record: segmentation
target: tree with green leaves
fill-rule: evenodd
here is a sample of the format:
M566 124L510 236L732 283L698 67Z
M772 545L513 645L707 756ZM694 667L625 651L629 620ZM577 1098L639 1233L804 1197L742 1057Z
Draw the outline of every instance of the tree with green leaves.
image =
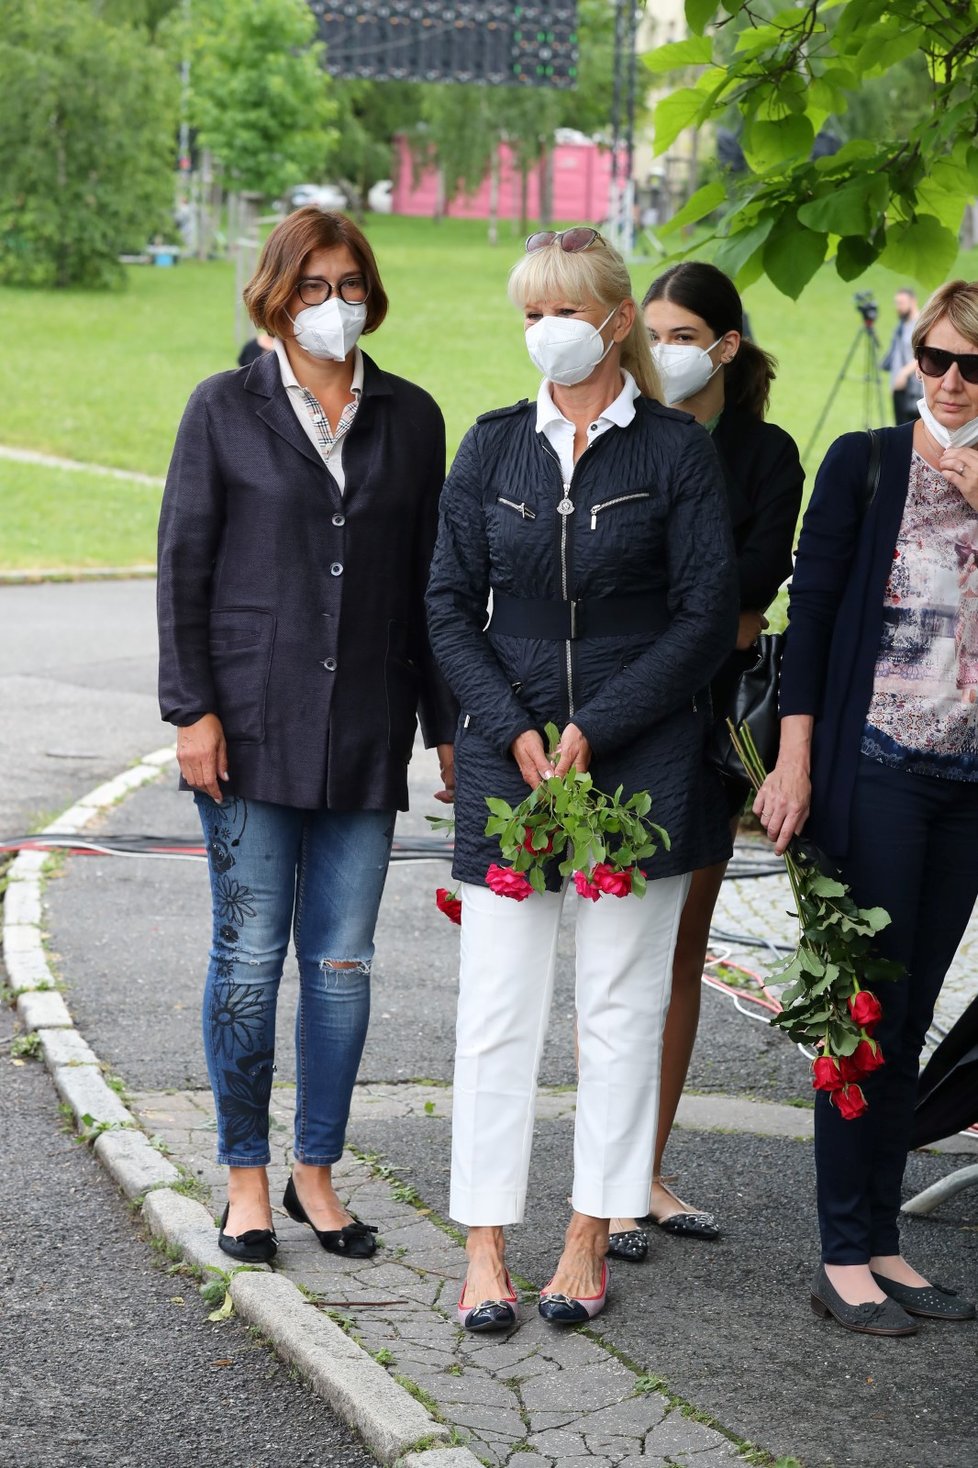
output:
M177 115L177 82L162 52L151 45L146 31L123 14L117 19L102 17L84 0L4 0L0 33L0 282L41 287L107 286L122 280L118 254L139 249L167 223L171 201Z
M757 0L686 0L685 13L691 37L658 48L643 59L655 76L693 68L696 80L676 87L655 109L655 147L662 153L683 129L721 120L734 107L742 123L741 141L750 172L733 186L717 178L698 190L669 225L674 230L720 210L714 262L734 276L741 289L764 272L784 294L796 299L827 258L844 281L854 280L875 261L928 285L939 283L954 263L963 213L978 189L978 6L971 0L805 0L783 9ZM845 115L850 99L866 82L898 73L905 84L913 57L914 106L876 109L873 136L850 136L833 156L812 157L816 135L829 120Z
M173 21L173 52L190 58L190 120L197 133L197 145L210 151L223 167L226 187L274 198L302 179L320 179L335 136L331 126L336 107L330 97L331 82L322 67L324 45L316 40L317 22L305 0L196 0Z

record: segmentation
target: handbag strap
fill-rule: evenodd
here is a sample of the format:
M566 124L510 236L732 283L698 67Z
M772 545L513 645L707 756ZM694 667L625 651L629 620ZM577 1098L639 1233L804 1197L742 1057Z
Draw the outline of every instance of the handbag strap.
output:
M867 472L863 501L861 506L862 514L866 514L872 505L878 491L880 480L882 449L881 437L878 431L873 429L867 429L870 442Z

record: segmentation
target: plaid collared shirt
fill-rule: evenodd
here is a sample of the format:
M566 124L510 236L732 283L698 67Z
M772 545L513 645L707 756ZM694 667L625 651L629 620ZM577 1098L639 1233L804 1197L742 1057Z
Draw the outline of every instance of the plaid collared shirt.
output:
M352 424L361 398L363 379L363 358L359 347L355 348L353 379L351 385L352 399L345 406L334 431L321 405L314 395L300 384L294 374L283 343L276 339L274 348L279 364L282 381L297 419L310 441L317 450L336 481L341 493L345 488L342 447L343 441Z

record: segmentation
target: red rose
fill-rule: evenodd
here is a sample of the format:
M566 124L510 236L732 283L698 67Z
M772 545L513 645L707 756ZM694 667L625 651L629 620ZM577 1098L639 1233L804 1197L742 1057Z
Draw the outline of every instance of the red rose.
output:
M844 1081L848 1082L857 1081L884 1065L884 1059L881 1047L878 1042L868 1038L863 1038L851 1056L841 1058L840 1067Z
M486 874L486 883L495 894L520 901L532 895L533 889L525 874L516 872L511 868L504 868L493 862L489 867Z
M835 1056L822 1056L817 1058L812 1065L813 1089L833 1092L841 1088L843 1084L843 1077L840 1072L839 1063Z
M847 1084L840 1089L832 1092L830 1096L830 1103L837 1107L844 1119L855 1119L863 1115L868 1108L868 1104L859 1084Z
M848 1005L852 1018L856 1025L869 1031L878 1023L882 1016L882 1008L879 1001L873 993L867 990L862 990L848 1000Z
M549 854L553 849L553 833L546 833L546 845L534 846L533 841L534 832L530 826L524 827L524 839L523 846L531 855L542 855Z
M455 894L443 888L437 888L436 893L436 904L439 910L445 914L454 924L461 925L462 902Z
M601 895L600 891L589 879L583 871L574 871L574 882L576 890L579 896L596 902Z
M600 892L620 898L631 894L632 888L632 867L620 871L613 869L605 863L597 863L593 869L590 879Z

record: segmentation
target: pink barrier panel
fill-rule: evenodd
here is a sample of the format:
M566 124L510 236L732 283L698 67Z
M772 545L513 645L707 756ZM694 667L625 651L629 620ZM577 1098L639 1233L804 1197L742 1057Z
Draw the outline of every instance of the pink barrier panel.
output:
M553 219L580 220L599 220L607 217L611 169L611 151L592 143L565 143L555 145L550 160L552 179L552 209ZM433 217L437 214L439 193L437 169L425 166L416 178L410 150L406 137L396 137L396 162L391 211L396 214ZM508 143L499 144L499 184L497 213L499 218L520 218L522 180ZM485 219L489 217L490 182L488 175L472 194L459 193L444 211L452 218ZM531 218L539 217L541 164L535 165L528 177L526 214Z

